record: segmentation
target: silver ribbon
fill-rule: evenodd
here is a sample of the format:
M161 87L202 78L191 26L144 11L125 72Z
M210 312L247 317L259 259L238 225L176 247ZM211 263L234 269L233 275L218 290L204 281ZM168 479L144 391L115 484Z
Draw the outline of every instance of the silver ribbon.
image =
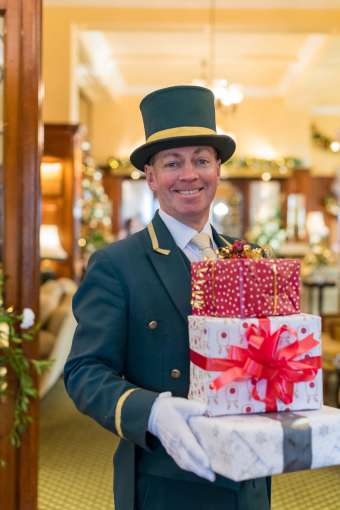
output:
M280 422L283 430L283 472L289 472L306 469L310 469L312 464L312 431L307 417L295 413L287 412L283 412L279 413L272 413L265 415L269 418Z

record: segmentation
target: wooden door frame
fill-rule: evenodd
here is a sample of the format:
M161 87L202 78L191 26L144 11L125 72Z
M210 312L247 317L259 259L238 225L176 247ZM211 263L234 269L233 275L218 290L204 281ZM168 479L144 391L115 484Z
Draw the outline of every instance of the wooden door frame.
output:
M5 288L5 302L20 310L30 306L37 314L39 306L39 235L40 213L40 181L39 172L41 149L41 95L40 96L42 11L41 0L0 0L0 11L4 17L5 42L4 117L4 235L3 265L5 273L8 277ZM30 412L34 421L23 437L22 447L14 451L7 438L0 439L0 455L6 460L6 467L0 470L0 507L9 510L37 510L38 453L38 401L31 405ZM37 340L24 350L33 358L37 353ZM9 381L10 385L14 386L14 381Z

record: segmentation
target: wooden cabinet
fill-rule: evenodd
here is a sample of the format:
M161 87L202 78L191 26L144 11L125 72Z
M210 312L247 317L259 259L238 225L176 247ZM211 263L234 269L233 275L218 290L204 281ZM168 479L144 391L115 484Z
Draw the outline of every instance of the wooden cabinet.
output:
M121 226L121 218L122 196L122 187L123 177L117 176L112 175L107 167L103 168L103 185L105 192L108 196L111 201L112 205L112 215L111 219L112 225L112 232L114 236L118 236L117 235Z
M78 243L80 235L81 211L81 190L82 156L81 148L82 134L82 129L80 125L62 124L44 124L44 154L42 159L41 172L42 206L41 204L42 225L55 225L59 233L61 245L67 255L65 259L58 258L57 254L47 262L55 270L58 275L69 277L77 281L80 277L81 272L80 249Z

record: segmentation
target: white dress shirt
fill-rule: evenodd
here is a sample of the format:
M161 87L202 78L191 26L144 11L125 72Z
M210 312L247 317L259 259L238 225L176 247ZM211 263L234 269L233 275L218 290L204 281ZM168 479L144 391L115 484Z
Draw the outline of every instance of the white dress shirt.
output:
M202 260L202 252L197 246L191 243L191 239L199 232L196 230L186 225L163 211L164 210L159 209L159 214L162 220L170 232L176 243L179 248L182 249L191 262L197 262ZM208 234L211 240L213 249L216 249L217 247L213 239L212 231L210 223L208 221L201 231Z

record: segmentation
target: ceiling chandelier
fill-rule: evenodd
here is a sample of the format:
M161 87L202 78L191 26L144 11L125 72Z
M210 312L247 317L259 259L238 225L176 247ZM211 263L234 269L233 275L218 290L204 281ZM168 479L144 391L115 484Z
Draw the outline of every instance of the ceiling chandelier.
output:
M235 111L237 107L244 99L244 94L241 86L234 83L230 83L225 79L215 79L215 65L216 33L216 27L215 23L216 15L216 0L210 0L209 31L209 60L203 59L201 63L201 78L192 81L197 85L205 86L211 89L215 97L215 104L216 108L222 111Z

